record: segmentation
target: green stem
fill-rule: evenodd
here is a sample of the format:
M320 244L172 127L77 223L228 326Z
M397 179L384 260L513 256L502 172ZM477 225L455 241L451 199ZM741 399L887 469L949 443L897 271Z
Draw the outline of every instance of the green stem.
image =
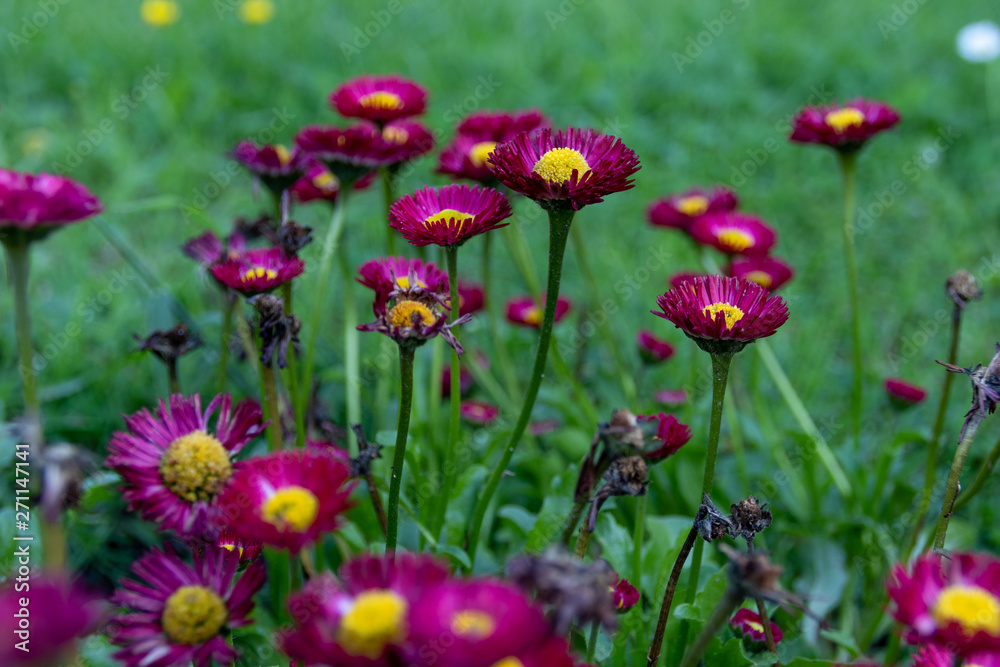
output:
M595 620L592 625L587 647L587 654L586 661L589 665L593 663L596 649L596 645L599 632L600 623Z
M853 367L854 371L851 410L855 450L860 452L860 432L862 404L862 358L858 285L854 246L854 215L856 196L855 190L856 178L856 152L838 152L839 162L843 176L844 188L844 216L842 228L852 324L853 356Z
M299 591L302 587L302 563L300 558L296 557L289 557L289 592L292 593Z
M470 564L474 565L482 524L487 508L503 477L524 431L528 424L544 373L558 299L563 260L574 212L570 210L549 210L550 235L548 276L544 314L539 336L539 342L531 378L518 420L505 447L500 460L493 472L475 508L468 546Z
M954 505L953 511L956 511L966 504L982 489L991 473L998 459L1000 459L1000 438L994 445L988 457L983 463L978 473L974 482L970 488L962 493L961 497L957 499Z
M305 416L305 411L300 398L299 374L297 353L294 346L290 346L287 355L287 382L290 394L295 426L295 446L299 448L304 447L306 437ZM285 313L287 317L292 314L292 282L290 281L282 286Z
M647 506L648 494L643 494L638 498L636 514L636 523L634 531L633 550L633 557L631 578L631 582L637 589L642 590L641 576L642 574L642 546L644 535L644 525Z
M945 419L953 379L955 374L948 372L944 374L942 389L930 440L927 444L927 461L925 469L924 485L918 512L918 516L903 555L902 562L906 562L915 547L926 520L936 479L939 445ZM960 338L960 330L962 309L956 306L953 312L951 334L947 363L955 366ZM967 499L964 493L962 498L957 502L956 509L965 503Z
M686 652L679 667L695 667L713 639L743 600L743 595L735 593L730 589L719 602L712 615L694 642Z
M763 599L758 596L755 600L761 622L765 636L765 640L768 651L772 653L777 653L777 647L774 638L768 613Z
M446 521L448 507L456 474L455 458L460 436L460 366L458 353L452 348L451 359L450 388L450 415L449 436L445 448L445 456L443 461L441 496L437 504L436 514L431 529L437 539ZM459 318L459 304L457 264L458 246L445 246L450 292L450 321L453 322Z
M261 381L265 415L270 421L267 430L267 437L270 452L274 452L283 449L283 440L280 419L280 406L279 404L272 361L266 364L261 361Z
M309 330L306 340L303 369L303 381L301 385L300 402L296 409L305 415L312 390L313 360L317 336L325 311L325 299L330 278L330 273L333 255L344 223L346 204L352 183L343 182L339 193L335 201L333 213L322 248L317 279L312 288L314 296Z
M357 329L357 313L353 292L352 267L348 256L346 244L342 244L339 252L343 281L343 299L345 367L345 390L347 425L361 423L360 386L360 333ZM359 452L357 438L352 428L347 428L348 451L355 453Z
M223 308L220 348L220 357L217 374L217 393L221 394L225 392L227 381L227 367L232 331L232 322L236 301L228 291L224 294L225 304Z
M13 288L15 312L15 324L22 383L22 392L25 415L29 420L40 424L41 416L37 379L33 366L33 348L31 336L30 307L28 292L30 265L30 248L27 242L13 240L5 242L8 261L8 274Z
M575 548L575 555L579 558L584 558L588 547L591 535L591 532L589 528L589 517L585 517L581 524Z
M971 418L966 428L964 436L956 449L947 484L941 513L937 527L934 545L936 549L943 549L950 518L954 510L953 506L958 492L959 480L964 464L977 430L986 415L978 408Z
M366 480L372 505L380 526L383 536L387 535L387 520L385 510L381 498L380 493L377 487L373 473L369 470L366 475Z
M173 359L167 362L168 376L168 385L170 394L177 394L181 393L180 385L177 368L177 359Z
M698 534L697 528L692 526L679 552L674 564L665 590L653 639L647 654L647 667L653 667L659 660L666 627L678 581L685 563Z
M383 194L386 216L386 242L387 252L390 257L396 254L395 242L396 244L396 232L387 222L389 210L394 202L393 185L394 176L390 172L388 168L381 169Z
M397 542L398 519L399 513L398 507L409 424L413 390L413 376L414 348L407 343L399 346L400 382L400 399L395 448L388 499L386 547L387 552L395 551Z

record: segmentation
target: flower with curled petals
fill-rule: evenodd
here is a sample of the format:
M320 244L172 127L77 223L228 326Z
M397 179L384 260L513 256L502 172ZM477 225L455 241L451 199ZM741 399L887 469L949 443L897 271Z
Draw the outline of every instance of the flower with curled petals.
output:
M509 141L497 145L490 154L492 169L498 180L511 189L533 199L543 208L578 210L584 206L601 202L606 195L627 190L635 185L630 178L639 168L639 161L635 153L615 137L588 130L572 128L555 131L544 129L518 135Z
M380 257L366 262L360 267L357 282L375 291L376 295L376 307L380 299L385 300L393 293L415 297L427 293L443 295L449 293L449 283L447 274L432 263L417 258L395 257Z
M505 226L500 222L511 215L511 209L505 197L498 191L476 185L455 184L438 188L426 187L402 198L391 206L388 215L389 225L400 232L412 245L421 246L432 244L443 246L459 246L474 236Z
M395 75L370 75L366 74L347 81L337 88L329 97L329 103L340 114L349 118L360 118L382 125L389 122L423 113L426 106L427 90L414 81Z
M792 122L792 131L789 139L794 142L822 144L846 153L857 151L870 139L878 133L893 127L900 121L900 115L895 109L883 103L859 98L845 103L816 107L808 106L799 111Z
M212 276L221 284L239 292L245 296L252 296L269 291L301 275L304 270L304 262L297 257L288 256L282 248L257 248L238 253L231 253L229 257L211 267Z

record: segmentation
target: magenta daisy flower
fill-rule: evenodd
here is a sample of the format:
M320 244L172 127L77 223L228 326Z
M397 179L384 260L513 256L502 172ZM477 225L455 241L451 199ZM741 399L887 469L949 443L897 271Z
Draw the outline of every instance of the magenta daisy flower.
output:
M506 308L506 318L510 323L536 328L540 326L543 317L544 299L540 306L530 295L509 299ZM554 323L558 322L571 310L571 302L566 298L560 296L557 302Z
M703 349L711 353L724 352L737 352L750 342L773 335L788 318L787 306L780 297L772 296L756 283L740 279L715 275L695 278L658 297L660 312L652 311L656 315L672 322Z
M691 439L692 435L691 429L686 425L680 422L671 414L661 413L657 415L641 416L640 420L650 422L656 422L656 430L652 444L648 446L648 451L644 451L640 454L647 460L653 463L661 461L673 455Z
M340 191L340 181L323 163L316 160L310 160L307 164L303 175L292 186L290 190L293 197L302 204L317 201L335 202ZM372 171L358 180L353 184L352 190L362 190L371 185L377 173Z
M694 240L701 244L713 247L724 253L731 255L765 255L776 243L776 235L773 229L757 217L738 212L720 212L702 216L693 222L688 231Z
M792 279L795 273L789 264L773 256L763 256L759 257L745 257L732 262L729 273L735 277L753 281L770 291L775 291Z
M804 107L793 120L793 128L789 139L794 142L823 144L843 152L851 152L860 149L868 140L881 131L894 127L900 121L900 116L896 110L882 103L859 98L841 105L837 104L817 107Z
M59 227L88 218L104 211L101 202L83 185L71 179L47 174L28 174L0 168L0 240L21 239L28 242L40 239Z
M265 581L265 569L262 560L251 564L238 576L239 554L208 544L203 553L196 548L191 566L171 551L151 551L133 564L132 571L138 580L124 579L112 600L127 610L113 619L122 629L111 637L112 642L122 648L113 655L129 667L168 667L192 664L196 667L210 667L214 664L231 664L239 654L226 640L233 629L249 625L254 604L253 598Z
M187 241L182 247L182 252L189 257L199 262L205 267L212 266L226 256L233 256L246 250L246 239L239 231L234 231L224 243L215 233L209 231Z
M683 193L655 200L650 206L647 212L647 219L651 225L687 230L698 217L709 213L734 210L738 205L739 201L736 193L726 187L716 187L710 190L695 187Z
M936 553L922 555L913 563L910 571L898 564L893 570L887 583L890 600L894 603L893 616L910 630L907 640L915 643L933 643L948 647L963 657L978 652L1000 653L1000 561L988 554L953 553L949 560Z
M629 179L639 168L639 161L634 152L614 137L587 130L569 128L563 131L542 130L518 135L509 141L497 145L490 155L493 173L504 185L536 201L544 208L570 209L577 210L584 206L601 202L606 195L631 189L635 182Z
M474 283L466 282L458 282L459 304L459 315L473 314L482 310L485 304L484 299L484 291L482 286Z
M627 580L615 573L614 580L610 590L614 598L614 607L618 613L625 613L632 609L641 599L641 595L637 588Z
M46 665L67 664L75 640L89 634L95 630L100 619L102 603L69 581L59 576L33 574L27 587L23 581L16 585L13 577L0 588L0 632L5 639L0 645L0 663L6 667L37 667Z
M304 262L297 257L290 257L279 246L270 248L257 248L234 254L211 267L211 273L220 284L237 291L247 297L269 291L301 275L304 270Z
M343 83L329 97L330 104L340 114L349 118L360 118L381 124L423 113L426 106L427 91L414 81L395 75L363 75Z
M267 144L259 146L250 141L241 141L232 152L231 156L243 165L270 190L277 195L289 188L303 175L306 160L297 147L288 148L279 144Z
M467 401L462 401L460 405L460 414L463 419L472 424L482 426L492 424L499 416L499 407L486 402L469 400Z
M365 262L359 269L360 276L356 281L375 291L377 297L386 298L394 292L416 297L424 293L443 294L449 293L449 281L446 273L433 264L422 260L398 256L394 257L381 257Z
M299 131L294 140L301 151L314 159L321 161L341 182L352 184L373 170L391 163L398 147L384 139L379 128L369 123L359 123L346 128L342 128L330 126L310 125Z
M311 579L300 592L289 596L288 605L295 627L281 632L277 638L280 649L295 660L303 661L308 665L336 665L340 667L370 667L406 664L423 664L424 656L418 654L419 649L408 643L411 628L417 614L416 605L426 592L447 580L448 572L446 565L430 556L400 553L382 556L362 555L344 564L339 571L339 580L328 573Z
M384 296L377 293L374 303L375 322L359 325L358 330L382 333L396 341L398 345L418 346L439 334L459 355L465 351L451 329L470 320L471 316L461 316L453 322L448 321L444 295L432 293L413 295L399 291L390 296Z
M763 623L759 614L747 608L740 608L730 620L730 627L741 636L753 644L755 649L766 647L766 638ZM770 622L772 636L776 646L783 640L783 633L776 623Z
M675 288L688 281L698 277L703 277L707 274L691 272L679 272L674 274L668 279L668 283L671 288Z
M655 400L660 403L664 404L671 407L681 405L687 402L688 398L687 392L682 388L678 389L668 389L660 390L655 393Z
M435 146L434 135L424 124L414 120L399 120L387 124L382 130L382 138L392 149L387 160L391 166L398 167L402 163L411 161L430 152Z
M485 185L490 185L496 183L496 178L490 168L489 156L497 144L510 140L519 134L540 129L549 125L542 113L536 110L514 112L477 112L470 115L459 124L455 138L441 153L437 173L447 174L457 178L463 178L477 181Z
M923 388L900 378L887 378L884 383L885 390L890 400L896 405L901 408L911 407L918 404L924 400L927 395L927 391Z
M650 330L642 329L637 333L636 342L641 360L648 365L654 365L665 361L671 358L675 352L675 348L668 341L658 338Z
M507 225L501 221L513 214L505 197L496 190L475 185L456 184L437 188L426 187L402 198L392 205L388 214L389 225L400 232L410 243L416 246L435 244L442 246L459 246L472 237Z
M199 394L191 397L175 394L169 397L169 409L161 399L155 414L143 409L125 418L128 432L118 431L112 435L105 465L117 472L123 480L123 496L132 511L139 510L143 518L185 537L213 536L221 521L216 499L232 477L234 456L247 444L264 431L259 406L252 400L243 400L230 412L231 398L228 394L217 395L203 412ZM218 410L214 430L209 427L210 417Z
M338 529L344 511L350 507L349 498L355 483L348 483L350 473L345 463L323 451L312 448L292 451L279 451L245 461L237 467L230 484L219 498L219 506L234 534L241 539L258 541L296 554L323 534Z

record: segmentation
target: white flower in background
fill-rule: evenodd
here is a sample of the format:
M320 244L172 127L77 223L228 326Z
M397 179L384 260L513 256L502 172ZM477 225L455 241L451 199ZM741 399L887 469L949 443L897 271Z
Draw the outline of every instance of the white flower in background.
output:
M956 41L956 47L959 54L962 58L970 62L982 63L991 61L1000 56L1000 28L993 21L982 21L967 25L959 31Z

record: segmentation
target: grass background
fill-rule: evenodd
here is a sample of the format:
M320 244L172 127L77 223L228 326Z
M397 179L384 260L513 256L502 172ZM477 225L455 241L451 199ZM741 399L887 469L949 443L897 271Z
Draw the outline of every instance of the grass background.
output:
M125 414L151 404L167 390L162 368L137 353L132 336L175 324L174 300L189 312L208 345L181 362L184 387L210 392L218 320L218 292L178 247L209 227L222 234L236 215L252 216L262 209L242 171L217 188L229 161L225 152L283 117L275 139L287 143L304 124L339 122L324 100L341 81L364 72L399 72L431 90L425 121L446 141L459 115L478 109L541 108L558 125L588 126L620 136L642 159L635 188L579 213L576 222L605 293L589 295L571 250L563 291L580 306L556 334L567 342L605 297L617 302L610 325L631 368L639 372L631 341L638 327L651 328L678 344L678 357L642 377L638 412L654 410L653 389L691 385L692 369L707 370L708 360L668 324L648 314L671 272L699 269L700 258L679 235L647 226L643 214L651 199L695 184L735 185L745 210L762 215L780 232L777 254L793 262L798 276L784 291L792 317L771 342L793 383L856 484L871 483L864 473L887 446L895 448L890 499L861 511L843 507L820 469L809 511L798 508L787 484L769 498L777 518L768 545L791 569L789 587L817 566L810 534L838 544L847 556L877 542L922 484L923 448L896 433L930 430L947 347L946 276L960 267L976 273L987 296L968 308L959 364L987 362L997 341L1000 189L996 131L1000 118L1000 71L964 62L954 53L955 32L970 21L999 18L991 1L802 4L788 0L681 3L510 2L498 3L297 1L280 5L272 23L254 27L239 22L231 2L183 2L180 22L159 30L141 23L137 7L113 0L15 1L0 5L0 165L24 171L64 171L96 192L108 209L99 222L71 226L35 248L32 273L35 337L48 362L40 374L49 439L76 442L99 454ZM857 97L885 100L900 110L904 122L866 147L859 162L858 205L874 218L858 239L866 367L865 436L859 453L848 442L850 339L840 233L840 181L831 151L786 143L787 122L801 105ZM749 455L741 471L732 456L722 456L716 494L729 503L772 477L779 457L802 440L797 427L751 349L736 360L733 390ZM542 486L510 484L502 501L539 510L541 493L589 439L565 385L547 380L537 413L570 423L550 449L528 449L518 468L524 482L540 478ZM696 433L687 451L654 473L651 514L684 514L693 510L709 414L704 392L680 412ZM601 416L623 403L607 352L596 335L570 357ZM356 263L385 252L381 196L375 189L353 199L345 238ZM0 291L0 399L6 419L17 415L20 405L10 292ZM990 489L955 525L957 545L997 546ZM878 383L896 374L931 388L930 401L894 421ZM475 347L508 344L524 378L530 365L532 335L506 326L492 333L479 325L469 335ZM548 235L529 203L519 202L520 227L543 276ZM338 378L340 321L334 307L319 352L324 380ZM400 193L443 182L425 157L399 186ZM503 298L524 292L527 287L502 252L497 289ZM943 439L953 441L969 396L959 377ZM973 450L972 465L983 458L1000 427L987 421ZM771 406L779 440L766 439L754 403ZM653 250L670 254L669 264L646 276L638 270ZM321 230L326 226L326 210L305 207L295 216ZM369 429L392 429L396 413L371 414L364 396ZM460 272L478 279L478 248L460 258ZM340 385L328 382L323 395L340 414ZM613 287L630 275L642 283L629 297ZM251 375L234 376L235 392L254 394ZM363 336L363 355L375 355L382 342ZM874 577L892 560L891 548L867 574ZM506 552L504 526L497 532L497 564ZM942 133L955 138L943 149L934 143ZM886 198L898 180L904 194ZM849 631L861 621L840 616Z

